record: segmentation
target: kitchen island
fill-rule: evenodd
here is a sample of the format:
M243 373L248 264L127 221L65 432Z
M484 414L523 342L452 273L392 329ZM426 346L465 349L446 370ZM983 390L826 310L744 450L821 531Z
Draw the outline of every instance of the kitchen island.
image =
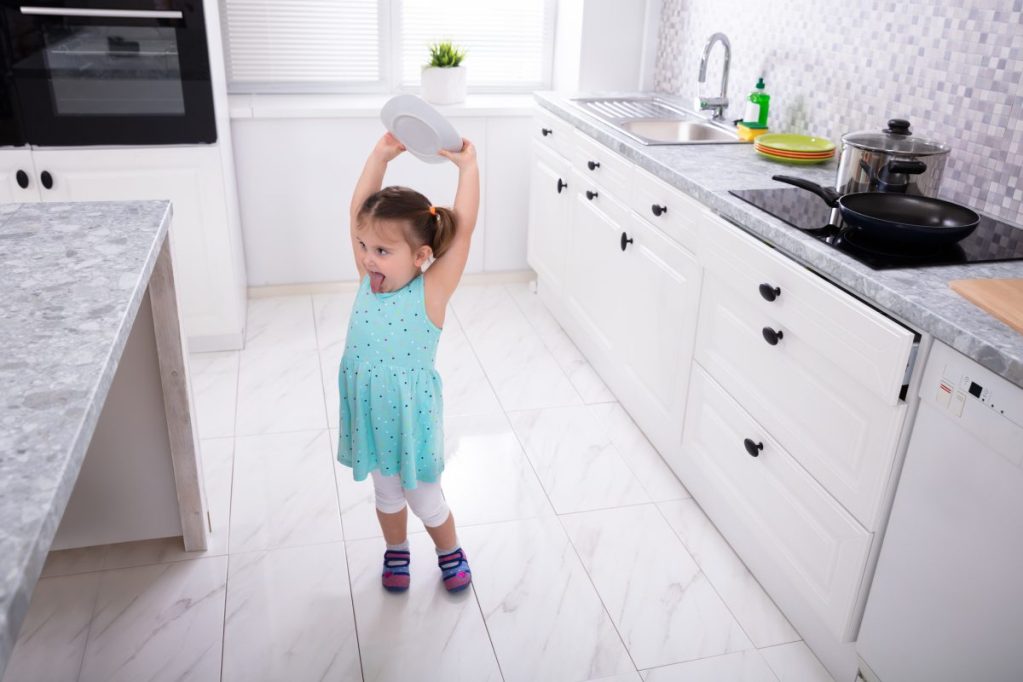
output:
M169 201L127 202L10 204L0 206L0 382L4 407L0 413L0 676L6 666L48 553L52 549L181 535L187 552L206 549L207 526L201 474L168 238L172 212Z

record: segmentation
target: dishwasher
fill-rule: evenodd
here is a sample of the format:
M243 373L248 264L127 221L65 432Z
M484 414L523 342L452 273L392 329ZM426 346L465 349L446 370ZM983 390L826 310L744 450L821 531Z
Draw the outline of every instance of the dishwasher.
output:
M920 389L920 403L856 644L861 678L870 682L1017 682L1023 679L1023 390L941 343L933 344Z

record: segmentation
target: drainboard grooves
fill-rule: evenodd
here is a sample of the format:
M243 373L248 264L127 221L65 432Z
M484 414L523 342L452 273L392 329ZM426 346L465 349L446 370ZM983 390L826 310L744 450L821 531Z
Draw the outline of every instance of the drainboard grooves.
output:
M626 100L609 99L584 102L584 106L598 115L607 119L637 119L644 118L677 119L683 118L679 113L656 102L647 100Z

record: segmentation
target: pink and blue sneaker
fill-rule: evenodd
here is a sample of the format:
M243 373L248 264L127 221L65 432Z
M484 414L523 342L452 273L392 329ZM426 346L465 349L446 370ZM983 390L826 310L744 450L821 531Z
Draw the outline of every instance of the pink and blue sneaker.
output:
M409 588L410 580L409 566L410 562L410 552L406 550L386 550L384 556L384 566L382 576L382 584L385 589L391 592L404 592Z
M459 547L454 552L438 555L438 564L442 571L442 578L446 589L450 592L457 592L465 589L471 582L471 572L464 551Z

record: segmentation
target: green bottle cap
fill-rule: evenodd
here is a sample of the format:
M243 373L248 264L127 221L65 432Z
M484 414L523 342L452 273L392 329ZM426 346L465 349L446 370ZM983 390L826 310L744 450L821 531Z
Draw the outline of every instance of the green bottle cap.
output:
M756 86L757 89L764 89L765 85L764 82L763 77L759 77Z

